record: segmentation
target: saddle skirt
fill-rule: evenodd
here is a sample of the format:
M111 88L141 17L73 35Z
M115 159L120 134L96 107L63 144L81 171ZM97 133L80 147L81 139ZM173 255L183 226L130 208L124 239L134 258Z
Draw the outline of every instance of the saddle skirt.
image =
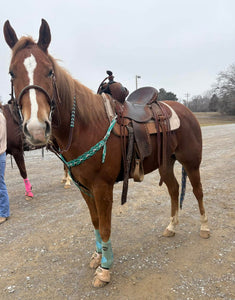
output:
M118 123L115 124L113 131L116 135L120 136L122 134L126 134L124 135L128 136L128 132L126 128L125 128L123 132L123 128L121 129L122 126L126 126L133 120L138 123L143 124L145 124L145 126L150 134L156 134L158 131L162 132L162 127L157 128L156 125L153 115L150 109L149 110L146 114L147 117L141 121L141 122L132 118L126 117L125 118L126 111L125 106L124 104L123 110L123 114L124 118L123 119L122 124ZM178 129L180 126L180 120L178 116L172 107L171 107L166 103L162 101L157 101L165 107L165 111L167 111L167 115L169 116L169 129L166 124L167 122L165 118L164 122L166 126L166 131L172 131ZM158 109L157 112L158 117L160 118L160 117L164 118L160 109ZM113 117L115 115L114 111L113 113Z

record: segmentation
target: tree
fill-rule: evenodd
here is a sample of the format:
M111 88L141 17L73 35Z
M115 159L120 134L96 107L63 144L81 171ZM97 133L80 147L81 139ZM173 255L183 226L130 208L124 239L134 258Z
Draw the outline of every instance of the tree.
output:
M219 104L219 109L222 113L231 114L235 114L235 64L232 64L227 70L219 73L217 79L214 90L220 99Z
M218 111L219 103L219 99L217 95L215 94L214 93L210 99L209 106L209 111L215 112Z
M191 111L196 112L205 112L209 111L209 101L210 101L208 97L207 96L203 96L199 95L198 96L194 96L192 100L188 103L188 107Z
M158 96L158 100L162 101L163 100L167 100L178 101L178 99L176 95L174 93L170 92L165 92L167 91L163 88L160 88L159 91Z

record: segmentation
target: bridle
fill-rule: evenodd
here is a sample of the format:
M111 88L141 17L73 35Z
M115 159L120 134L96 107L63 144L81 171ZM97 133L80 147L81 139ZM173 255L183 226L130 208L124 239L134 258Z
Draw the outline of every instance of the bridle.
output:
M60 97L59 96L58 89L54 72L52 72L52 77L53 91L52 98L45 89L38 85L28 85L22 89L17 99L14 96L14 90L13 79L11 79L11 97L10 101L7 102L9 103L13 103L14 107L15 105L17 109L18 118L20 122L21 127L23 123L23 118L21 110L21 100L24 94L28 92L31 89L35 89L41 92L46 96L48 103L50 107L50 111L49 120L52 121L53 115L54 112L56 107L56 102L61 103ZM68 143L65 149L57 150L57 152L61 153L66 152L68 151L71 145L72 141L74 125L75 120L76 104L76 96L74 95L73 105L71 113L70 128ZM55 125L55 122L52 122L52 126L57 128L60 124L60 118L57 125ZM56 149L55 147L54 150Z
M58 94L58 90L56 82L56 80L54 72L52 74L53 94L51 98L50 96L46 90L42 87L38 85L28 85L23 88L19 94L20 95L16 98L14 95L14 86L13 82L14 80L12 77L11 82L11 95L10 93L11 99L7 102L9 103L13 103L17 108L18 114L20 121L21 126L23 122L23 118L21 110L21 102L23 95L29 91L31 89L35 89L41 92L45 95L47 100L50 107L50 113L49 120L51 120L55 109L56 103L56 98L60 103L60 99Z

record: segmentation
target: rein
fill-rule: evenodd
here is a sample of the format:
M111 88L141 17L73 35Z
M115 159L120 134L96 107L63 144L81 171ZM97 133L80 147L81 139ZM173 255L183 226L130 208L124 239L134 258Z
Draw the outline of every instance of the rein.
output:
M72 141L73 134L74 124L75 119L76 105L76 94L74 97L73 105L71 113L70 128L68 143L65 149L60 151L59 153L61 154L68 151L71 145Z

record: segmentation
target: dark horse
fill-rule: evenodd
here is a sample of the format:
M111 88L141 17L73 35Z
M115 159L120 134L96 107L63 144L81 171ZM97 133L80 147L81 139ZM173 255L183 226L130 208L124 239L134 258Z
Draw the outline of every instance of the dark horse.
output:
M2 106L3 112L6 119L7 131L7 148L6 153L12 155L14 158L16 163L24 182L25 186L25 194L26 200L33 198L32 187L30 182L28 178L27 179L27 174L24 157L24 138L23 133L20 126L19 121L15 115L12 110L13 106L10 104L6 104Z
M59 66L54 58L47 53L51 38L50 28L46 21L42 20L37 44L30 37L22 37L19 41L14 30L7 20L4 26L5 40L12 50L12 57L9 70L11 75L17 103L23 117L23 130L26 137L32 144L37 145L48 143L55 140L59 150L58 154L70 167L72 177L77 183L88 206L95 231L96 241L96 251L92 257L90 266L97 268L93 282L93 286L100 287L110 281L110 274L109 270L113 262L113 255L110 238L111 230L111 216L113 197L113 186L119 175L122 164L122 154L120 137L111 130L115 120L110 123L105 110L102 96L94 93L89 89L71 77L64 69ZM189 178L193 188L193 192L198 202L201 218L201 237L209 238L209 230L203 202L203 194L199 169L202 151L202 140L200 126L192 113L184 106L178 102L167 101L168 105L176 112L180 121L180 127L169 134L168 150L165 167L158 163L157 154L158 143L156 134L151 135L152 153L144 159L144 174L159 169L161 179L167 186L171 199L171 214L170 223L164 233L165 237L174 235L175 227L178 222L179 194L179 185L174 175L173 168L176 159L182 164Z

